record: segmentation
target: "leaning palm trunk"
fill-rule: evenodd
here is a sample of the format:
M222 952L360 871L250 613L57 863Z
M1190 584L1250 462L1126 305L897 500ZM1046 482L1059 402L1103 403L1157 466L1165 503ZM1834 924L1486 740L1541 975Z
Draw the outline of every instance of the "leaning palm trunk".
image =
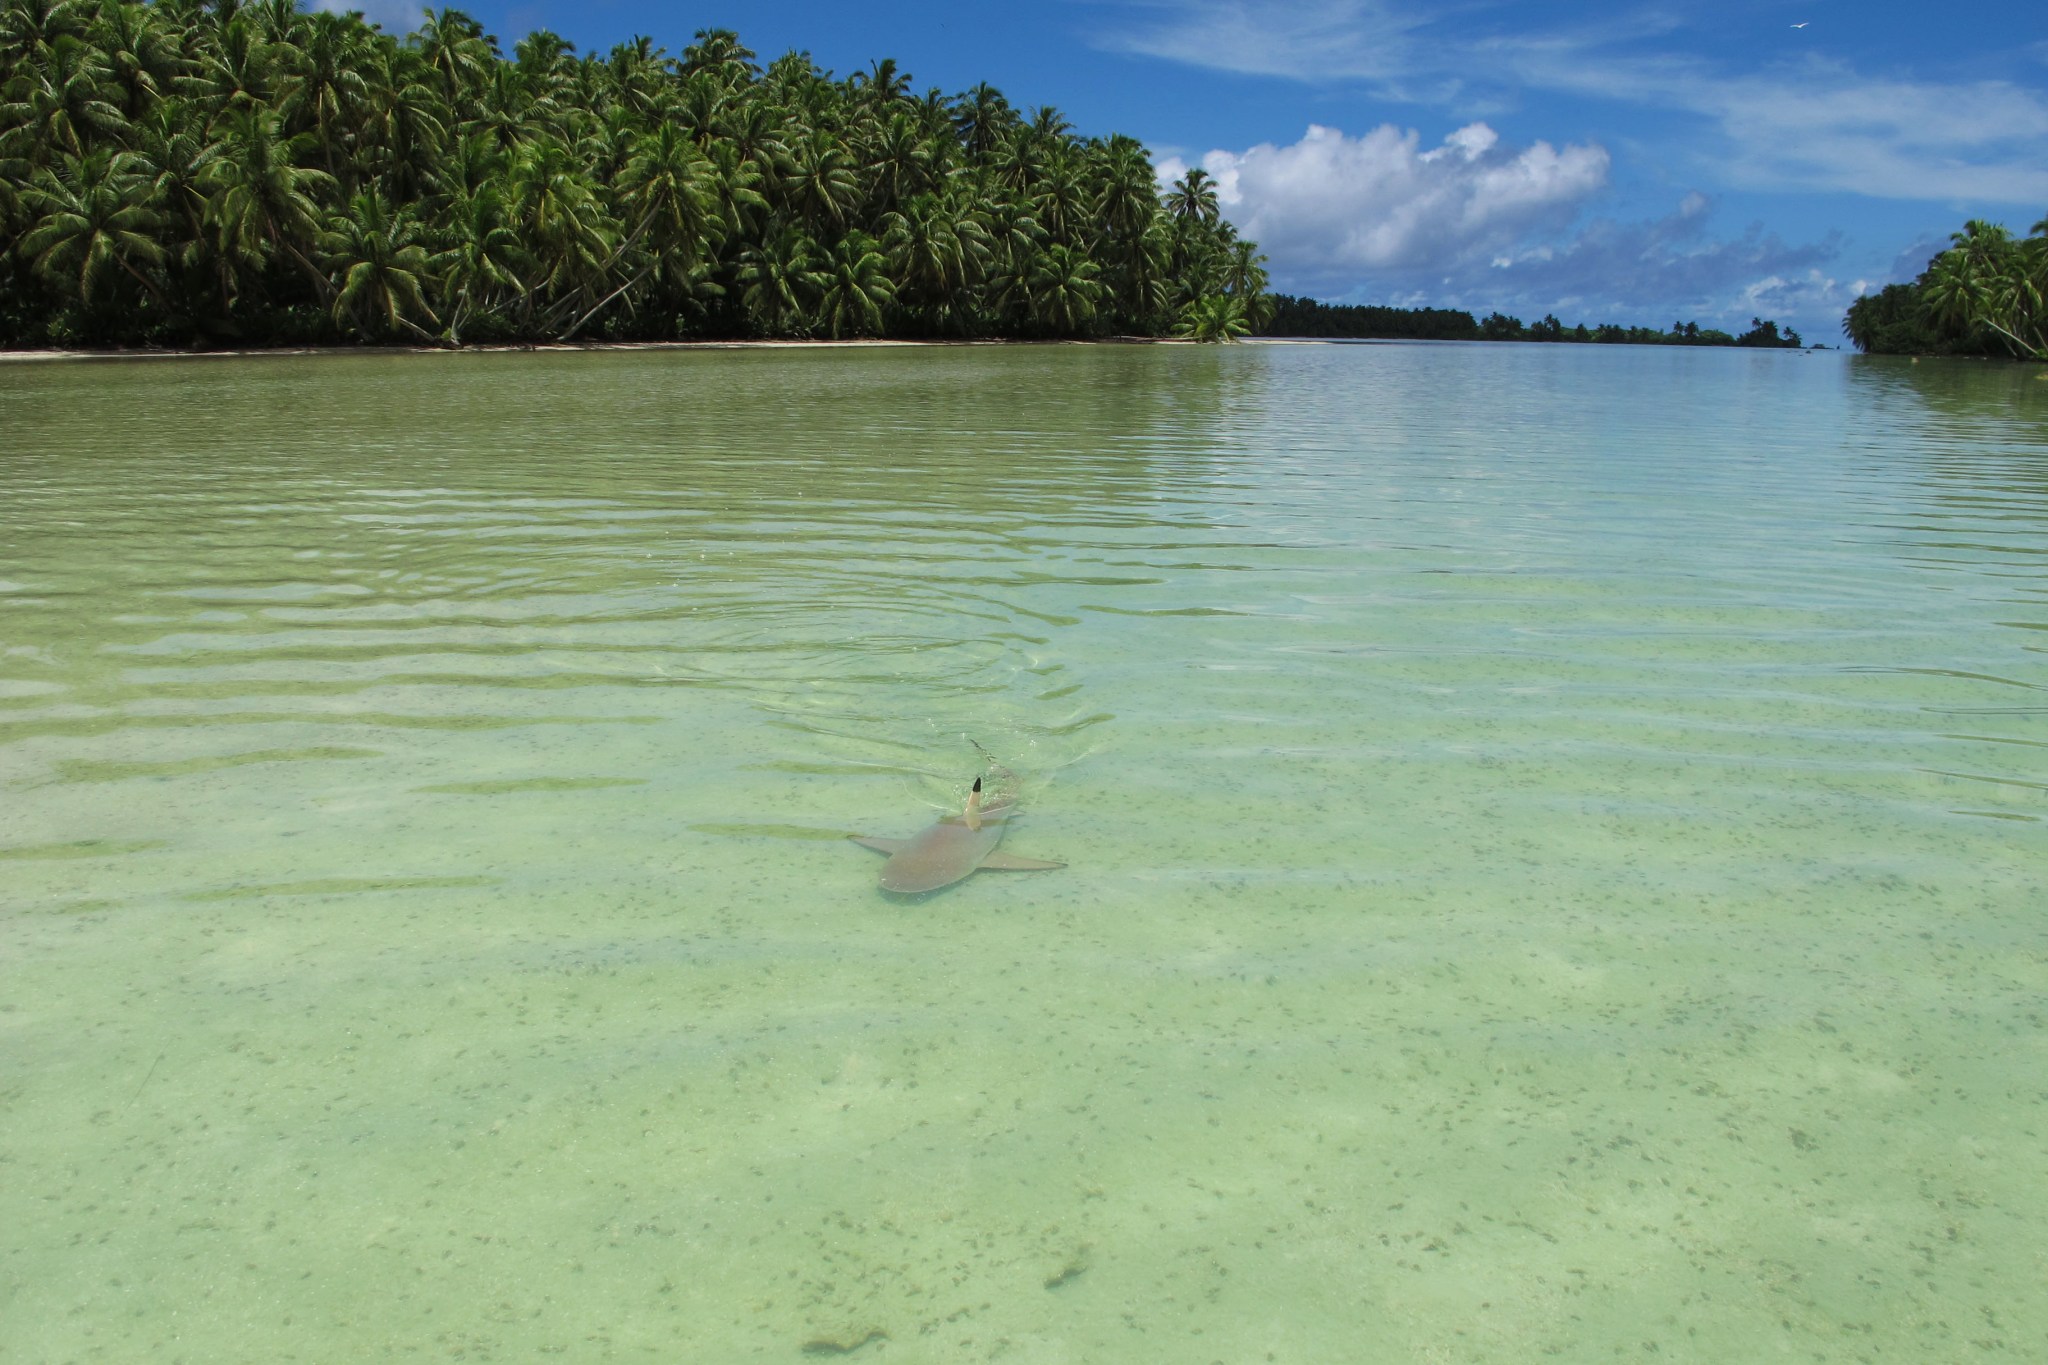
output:
M283 247L302 269L312 283L323 304L331 306L336 292L332 283L324 272L317 267L293 244L286 242L280 242Z
M2008 341L2023 358L2048 362L2048 335L2037 330L2033 340L2001 324L1998 320L1988 317L1983 320L1986 326Z
M647 280L658 269L659 261L651 262L636 275L610 293L578 318L560 335L559 341L568 342L587 324L610 304Z
M2013 272L1995 292L1981 320L2015 347L2025 358L2048 361L2048 308L2044 308L2044 281L2048 281L2048 249L2026 253L2034 260L2022 259L2014 263Z

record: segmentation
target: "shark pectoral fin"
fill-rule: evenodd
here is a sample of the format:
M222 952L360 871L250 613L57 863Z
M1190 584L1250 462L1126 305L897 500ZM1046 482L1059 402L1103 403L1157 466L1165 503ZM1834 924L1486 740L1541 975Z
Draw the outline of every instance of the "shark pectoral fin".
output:
M856 843L881 853L893 855L903 847L907 841L852 835L848 837Z
M1062 869L1067 865L1062 862L1027 859L998 851L992 853L978 865L982 870L1007 870L1022 871Z

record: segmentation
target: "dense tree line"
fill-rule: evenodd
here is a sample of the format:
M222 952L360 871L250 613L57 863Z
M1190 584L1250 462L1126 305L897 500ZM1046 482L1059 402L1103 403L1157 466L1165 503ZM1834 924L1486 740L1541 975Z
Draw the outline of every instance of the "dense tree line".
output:
M1605 323L1592 327L1582 323L1569 328L1552 314L1526 326L1520 319L1495 312L1478 324L1481 339L1547 342L1697 346L1724 346L1773 349L1798 349L1805 344L1797 331L1788 327L1781 330L1775 321L1752 317L1750 329L1738 335L1720 329L1700 327L1696 322L1674 322L1669 330Z
M1914 283L1890 285L1851 304L1843 324L1844 334L1862 350L1869 353L2006 356L2048 361L2048 217L2035 224L2028 237L2016 240L2005 227L1974 219L1951 237L1952 247L1933 258Z
M426 342L723 337L1238 335L1263 321L1264 258L1220 217L1213 181L1193 170L1162 197L1146 150L1130 137L1083 138L1050 106L1022 113L985 82L962 94L918 93L890 60L840 80L794 51L764 66L729 30L705 30L675 59L644 36L590 56L546 30L528 34L509 59L474 20L454 9L429 10L416 33L394 38L355 15L304 11L292 0L0 0L0 345L206 345L408 340Z
M1432 308L1411 309L1379 305L1332 305L1309 298L1277 294L1270 296L1271 317L1263 331L1268 335L1305 338L1341 338L1467 340L1479 338L1478 325L1470 311Z
M1775 321L1752 318L1752 328L1740 336L1689 322L1674 322L1669 332L1647 327L1624 327L1613 323L1568 327L1551 314L1532 324L1495 311L1480 321L1470 311L1433 308L1408 309L1376 305L1332 305L1278 293L1267 298L1272 317L1263 334L1275 336L1329 338L1517 341L1798 348L1803 344L1798 332L1779 328Z

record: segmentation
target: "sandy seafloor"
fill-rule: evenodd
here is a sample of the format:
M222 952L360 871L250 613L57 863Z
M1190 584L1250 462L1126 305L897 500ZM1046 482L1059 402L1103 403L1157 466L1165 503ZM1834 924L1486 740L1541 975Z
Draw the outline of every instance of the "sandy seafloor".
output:
M0 1361L657 1360L1057 1361L2036 1360L2048 1335L2042 628L2048 525L2048 385L2015 370L1592 348L1296 347L321 358L20 368L0 377L0 1015ZM1004 848L1070 864L892 901L848 832L905 836L962 799L974 739L1018 770L1025 810Z

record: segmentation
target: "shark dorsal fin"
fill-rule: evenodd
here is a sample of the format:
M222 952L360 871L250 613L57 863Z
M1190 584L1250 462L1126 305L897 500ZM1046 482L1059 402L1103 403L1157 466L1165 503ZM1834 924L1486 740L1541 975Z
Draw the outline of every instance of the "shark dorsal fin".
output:
M972 831L978 831L981 825L980 808L983 791L983 783L981 777L976 777L965 805L963 816L964 823Z

